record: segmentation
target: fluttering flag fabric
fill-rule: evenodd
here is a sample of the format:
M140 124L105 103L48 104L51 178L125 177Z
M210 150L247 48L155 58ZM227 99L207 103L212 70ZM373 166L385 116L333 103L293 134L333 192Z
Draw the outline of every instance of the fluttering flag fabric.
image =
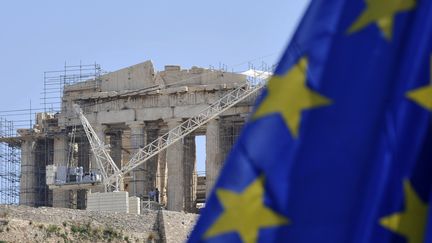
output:
M405 242L409 243L432 242L432 214L430 208L432 197L432 125L431 121L432 101L431 70L432 52L432 0L313 0L264 91L257 101L254 111L227 159L211 195L190 237L188 242L357 242Z

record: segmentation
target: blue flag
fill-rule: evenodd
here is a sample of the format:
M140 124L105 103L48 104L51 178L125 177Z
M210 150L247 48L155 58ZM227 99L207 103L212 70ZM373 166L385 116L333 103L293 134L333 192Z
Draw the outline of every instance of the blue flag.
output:
M432 99L431 72L432 36L432 0L314 0L310 5L289 45L262 95L258 100L255 109L227 160L213 191L189 240L193 242L403 242L409 243L432 242L432 225L430 212L432 172L432 125L431 121Z

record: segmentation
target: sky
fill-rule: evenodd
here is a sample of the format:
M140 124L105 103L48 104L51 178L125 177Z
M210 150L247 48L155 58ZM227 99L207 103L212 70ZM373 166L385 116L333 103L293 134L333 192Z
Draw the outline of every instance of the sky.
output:
M310 0L230 1L226 0L212 1L143 1L85 0L65 1L51 0L31 1L16 0L0 2L0 68L1 74L0 117L5 110L28 109L31 101L32 108L40 108L43 86L43 76L45 71L62 70L65 64L72 65L99 63L105 71L113 71L148 60L152 60L157 70L162 70L164 65L175 64L187 68L193 66L212 67L227 66L228 70L243 71L247 69L249 62L258 67L264 62L269 65L275 64L288 42ZM203 151L203 136L198 140L197 151ZM198 162L202 167L203 154L199 152Z

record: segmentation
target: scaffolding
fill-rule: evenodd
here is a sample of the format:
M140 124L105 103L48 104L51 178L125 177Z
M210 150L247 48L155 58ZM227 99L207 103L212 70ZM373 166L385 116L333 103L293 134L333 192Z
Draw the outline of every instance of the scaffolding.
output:
M94 80L94 84L92 88L97 89L100 82L100 77L103 72L99 64L84 64L70 65L65 64L63 70L44 72L43 87L40 100L40 106L35 108L30 100L28 108L0 111L0 204L22 204L32 206L52 206L52 193L46 185L46 166L52 164L54 160L54 151L53 140L55 132L48 130L43 130L47 127L56 127L58 121L55 116L61 109L61 100L65 87L87 80ZM21 130L39 134L40 135L32 137L30 143L34 145L30 150L22 152L21 147L25 140L25 136L16 132ZM23 157L32 156L33 164L22 164ZM81 150L74 157L88 157L90 152ZM88 142L83 139L77 139L76 144L84 144L80 147L88 146ZM68 145L61 149L69 150ZM26 188L26 191L21 191L21 187ZM26 197L31 194L35 196Z
M20 184L20 153L21 155L19 144L1 142L0 145L0 204L19 204ZM6 118L0 118L0 138L6 138L11 137L15 135L15 131L14 123L5 119Z
M100 84L100 77L103 72L100 65L96 63L90 64L68 65L65 63L63 70L51 71L44 71L44 88L41 99L42 100L41 104L43 107L45 112L56 112L60 111L61 107L61 98L63 94L65 87L81 82L91 80L95 80L94 84L92 88L97 89Z

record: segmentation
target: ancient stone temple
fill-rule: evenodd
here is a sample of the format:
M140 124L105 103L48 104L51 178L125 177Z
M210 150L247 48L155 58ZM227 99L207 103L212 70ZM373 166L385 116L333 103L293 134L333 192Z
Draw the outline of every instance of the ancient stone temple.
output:
M247 80L246 76L230 72L193 67L189 69L183 69L179 66L169 65L162 71L156 71L152 62L148 61L84 81L64 85L61 101L61 111L52 113L38 113L35 126L30 129L19 129L17 140L21 147L21 177L20 204L35 206L47 206L77 208L85 208L88 188L50 189L46 186L46 165L74 167L82 167L85 172L98 169L91 148L80 121L73 108L73 104L78 104L101 141L108 145L109 152L116 165L121 168L138 150L187 119L194 116L230 91L244 84ZM229 109L125 175L123 188L132 196L140 197L145 202L148 198L149 192L158 187L160 202L170 210L195 212L197 202L203 202L211 189L227 155L249 114L255 97L253 95ZM206 146L205 174L198 174L196 168L196 136L205 136Z

